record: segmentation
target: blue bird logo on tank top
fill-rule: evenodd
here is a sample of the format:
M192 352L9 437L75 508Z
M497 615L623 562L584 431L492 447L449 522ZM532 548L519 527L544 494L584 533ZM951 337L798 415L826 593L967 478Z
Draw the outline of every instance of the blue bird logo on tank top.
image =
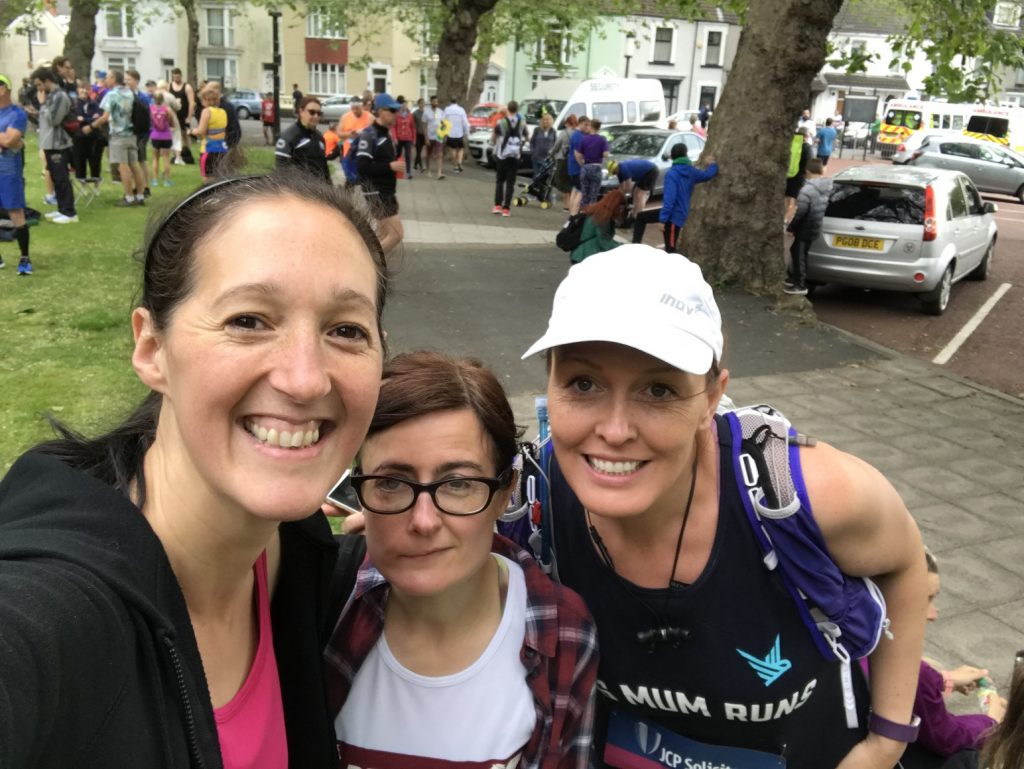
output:
M770 686L792 667L792 663L787 659L783 658L781 654L780 636L777 634L773 647L764 658L757 657L737 648L736 651L742 656L765 683L766 687Z

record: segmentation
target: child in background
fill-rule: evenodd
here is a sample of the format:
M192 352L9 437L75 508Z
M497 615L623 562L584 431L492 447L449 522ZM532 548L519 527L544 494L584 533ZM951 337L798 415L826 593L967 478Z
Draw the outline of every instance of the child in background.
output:
M832 179L823 178L823 162L818 158L811 158L806 165L806 182L799 188L795 213L786 230L795 235L790 250L791 257L787 279L784 288L785 293L797 295L807 295L806 283L807 257L810 244L820 235L824 216L832 186Z

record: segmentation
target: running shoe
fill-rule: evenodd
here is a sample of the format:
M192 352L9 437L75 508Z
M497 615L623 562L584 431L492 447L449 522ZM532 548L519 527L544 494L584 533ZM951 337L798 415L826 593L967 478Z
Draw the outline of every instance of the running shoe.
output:
M56 206L58 203L55 195L44 195L44 204L52 206Z
M30 259L26 257L22 257L17 268L17 274L20 276L31 276L33 273L33 268Z
M66 216L62 214L55 217L50 220L56 224L62 224L77 223L79 220L77 215L73 216Z
M504 217L510 217L511 213L509 208L503 208L500 214Z
M492 213L496 215L500 214L504 211L501 205L495 205L492 210Z
M163 182L163 186L165 187L169 187L173 186L173 182L169 179L165 179Z
M0 269L2 269L6 266L2 256L0 256Z
M126 199L125 198L121 198L114 204L118 207L135 207L135 201Z
M783 289L785 294L796 295L807 295L808 291L806 287L799 286L791 284L786 284Z
M59 211L51 211L44 214L44 218L51 220L56 218L56 217L61 215Z

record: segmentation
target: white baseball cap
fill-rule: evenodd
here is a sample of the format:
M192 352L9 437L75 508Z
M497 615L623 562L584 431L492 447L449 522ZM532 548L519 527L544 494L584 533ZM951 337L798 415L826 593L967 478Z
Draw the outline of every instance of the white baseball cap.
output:
M721 317L710 286L703 278L700 268L685 257L640 244L628 244L592 256L573 266L556 291L547 331L522 357L527 357L547 349L578 342L603 341L621 344L639 350L688 373L703 375L709 371L713 360L721 360L723 348Z

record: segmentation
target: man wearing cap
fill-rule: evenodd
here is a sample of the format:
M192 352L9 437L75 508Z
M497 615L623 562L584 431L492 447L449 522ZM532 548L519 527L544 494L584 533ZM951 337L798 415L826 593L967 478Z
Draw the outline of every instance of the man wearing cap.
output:
M321 102L315 96L305 96L299 102L296 121L282 132L275 146L276 166L281 167L292 166L300 168L319 178L326 183L330 183L330 173L326 161L336 158L340 151L337 144L329 157L327 153L325 141L318 129L319 121L322 114Z
M358 136L355 147L358 175L358 184L362 186L378 221L381 246L386 254L399 244L404 236L404 231L399 215L399 209L396 193L396 173L405 169L405 162L399 159L390 132L400 105L393 97L386 93L376 95L374 102L377 113L374 122Z
M27 128L28 118L24 110L12 101L12 83L6 75L0 75L0 207L6 210L6 216L13 224L14 238L18 244L21 257L18 267L18 275L27 276L32 274L32 266L29 256L29 231L26 225L24 213L25 202L23 137ZM0 269L6 265L0 255Z
M613 161L609 164L609 172L617 176L620 185L620 189L627 197L632 190L632 207L630 216L634 224L633 243L640 243L647 223L642 217L646 203L657 181L658 173L657 167L652 161L641 158L619 162Z

